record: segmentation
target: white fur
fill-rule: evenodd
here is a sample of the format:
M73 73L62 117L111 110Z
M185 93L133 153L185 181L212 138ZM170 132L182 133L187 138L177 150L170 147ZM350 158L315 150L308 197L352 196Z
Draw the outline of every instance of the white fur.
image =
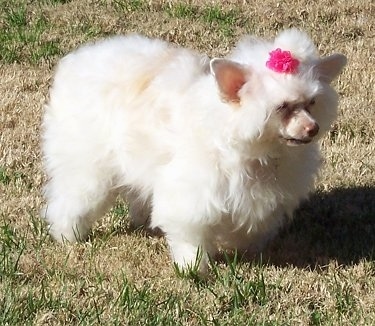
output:
M304 33L294 30L282 32L273 42L247 38L240 42L227 59L239 63L250 75L239 92L239 104L225 100L219 92L218 81L207 57L163 42L135 35L112 38L84 46L62 59L57 70L43 121L43 147L45 168L49 178L45 191L47 205L44 214L50 225L50 232L58 240L65 238L70 241L84 238L94 222L112 205L118 194L128 198L134 224L144 224L151 213L150 225L161 229L166 235L174 261L183 266L194 263L199 246L203 249L204 258L201 264L204 269L206 253L213 254L220 248L236 248L244 250L258 250L271 235L282 225L285 215L291 215L302 199L306 198L311 189L320 164L319 148L315 141L301 146L290 147L280 140L280 124L274 110L282 101L295 101L315 97L317 102L311 114L320 126L319 138L330 126L336 115L337 95L328 83L319 79L319 59L312 43ZM264 66L269 52L278 47L289 50L301 61L300 74L286 75L273 72ZM331 73L333 79L343 67L344 63Z

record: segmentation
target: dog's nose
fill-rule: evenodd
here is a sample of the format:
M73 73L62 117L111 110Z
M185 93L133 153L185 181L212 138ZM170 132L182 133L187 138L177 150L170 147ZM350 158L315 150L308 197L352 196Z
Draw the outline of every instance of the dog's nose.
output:
M305 126L305 130L308 136L310 137L314 137L319 131L319 126L318 124L314 122L315 123L307 124L309 125Z

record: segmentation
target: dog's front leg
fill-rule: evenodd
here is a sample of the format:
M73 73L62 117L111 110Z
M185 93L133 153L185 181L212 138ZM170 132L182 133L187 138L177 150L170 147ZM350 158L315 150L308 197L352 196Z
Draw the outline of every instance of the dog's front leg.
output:
M152 216L152 227L158 227L163 231L166 236L171 253L172 260L182 269L197 269L201 273L205 273L207 269L208 255L214 253L214 249L210 241L208 226L201 222L201 218L194 214L195 208L186 203L185 210L176 200L176 196L173 196L173 199L168 200L169 207L163 207L161 198L158 195L158 199L154 202Z
M179 268L186 270L192 269L197 271L202 274L207 273L208 261L208 255L214 250L210 249L210 245L205 236L205 230L201 227L198 228L192 225L180 224L179 226L175 225L168 226L164 229L170 250L172 258Z
M153 192L151 222L151 227L158 227L164 232L170 248L173 261L180 267L184 269L193 268L197 267L202 274L207 270L208 256L214 254L216 250L212 238L210 230L210 226L212 222L212 213L208 208L210 189L206 188L208 183L198 177L206 174L189 174L179 175L173 174L173 171L169 171L168 178L162 179Z

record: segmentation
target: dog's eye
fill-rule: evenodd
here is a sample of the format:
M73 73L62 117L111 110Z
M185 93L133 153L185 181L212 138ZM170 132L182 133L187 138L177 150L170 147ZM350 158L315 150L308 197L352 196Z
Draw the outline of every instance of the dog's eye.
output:
M278 106L276 110L278 111L282 111L288 108L288 104L287 102L283 102L280 106Z
M316 102L315 98L314 98L310 101L309 105L311 106L315 104Z

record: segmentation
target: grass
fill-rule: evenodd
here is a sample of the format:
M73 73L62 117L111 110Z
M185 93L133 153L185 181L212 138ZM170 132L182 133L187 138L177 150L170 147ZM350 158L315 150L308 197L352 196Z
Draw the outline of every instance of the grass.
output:
M161 1L122 0L104 1L76 0L10 1L0 0L0 71L2 78L0 86L0 325L329 325L372 325L375 318L375 251L375 175L374 154L375 122L373 118L375 61L372 51L375 9L369 1L330 2L326 0L315 2L304 1L276 2L269 0L244 3L209 1ZM275 35L277 30L291 26L301 27L311 34L321 53L343 52L349 57L349 66L335 84L340 96L340 115L331 132L322 142L325 164L317 184L317 190L296 214L295 218L260 255L251 260L233 253L223 254L222 258L210 263L210 277L202 281L194 268L186 274L172 267L164 238L152 238L141 230L130 230L126 204L119 201L95 228L89 240L84 243L60 246L52 241L39 214L42 203L42 186L45 178L41 166L39 140L42 105L47 96L54 66L62 56L83 42L115 34L138 32L193 48L213 56L223 56L242 34L251 33L266 37Z
M27 62L36 64L43 59L46 59L54 56L60 54L60 50L56 41L52 40L43 40L42 35L47 31L49 23L44 15L41 13L34 15L24 3L21 3L17 6L4 5L4 11L2 17L3 21L3 25L0 31L0 39L1 43L0 52L0 57L3 62L7 63L24 61L25 56L27 58Z

